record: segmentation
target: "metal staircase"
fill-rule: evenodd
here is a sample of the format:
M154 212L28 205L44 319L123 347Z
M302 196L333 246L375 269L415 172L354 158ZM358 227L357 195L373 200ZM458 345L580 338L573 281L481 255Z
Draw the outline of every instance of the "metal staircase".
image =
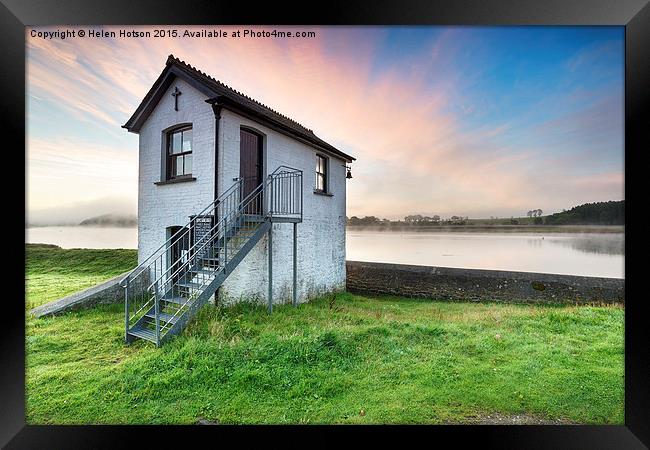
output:
M160 247L125 277L121 283L125 290L125 337L127 344L138 338L148 340L159 346L172 336L179 333L186 324L209 299L262 237L269 232L269 311L272 307L272 265L271 252L272 238L271 229L273 221L294 223L294 305L296 301L295 285L295 273L296 265L295 252L296 224L302 221L302 171L281 165L250 193L243 195L244 180L240 179L202 211L191 217L189 223L174 234Z

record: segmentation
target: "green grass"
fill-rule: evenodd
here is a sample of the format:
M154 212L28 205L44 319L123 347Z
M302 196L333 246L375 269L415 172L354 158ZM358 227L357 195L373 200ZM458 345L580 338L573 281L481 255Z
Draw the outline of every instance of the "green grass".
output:
M54 246L39 244L26 244L26 280L27 298L26 307L29 309L98 284L133 268L137 265L137 251L129 249L96 250L92 249L64 249Z
M206 305L184 333L158 349L142 340L128 346L123 344L123 306L106 305L53 318L27 319L27 423L36 424L195 423L200 418L221 423L443 423L472 422L491 414L526 415L540 419L593 424L622 424L624 420L623 335L624 309L619 307L542 306L453 303L386 297L374 298L343 293L333 297L320 298L298 307L278 306L270 316L261 305L242 304L228 308ZM42 263L42 267L53 270L54 262ZM106 275L98 269L96 276Z

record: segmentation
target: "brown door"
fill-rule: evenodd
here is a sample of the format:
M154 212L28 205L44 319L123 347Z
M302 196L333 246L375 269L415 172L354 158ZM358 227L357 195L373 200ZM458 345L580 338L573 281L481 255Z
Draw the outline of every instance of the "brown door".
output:
M260 136L254 133L242 129L240 132L240 176L243 180L243 186L242 199L245 199L262 181L262 141ZM248 213L260 213L261 209L261 201L258 199L252 201L248 208Z

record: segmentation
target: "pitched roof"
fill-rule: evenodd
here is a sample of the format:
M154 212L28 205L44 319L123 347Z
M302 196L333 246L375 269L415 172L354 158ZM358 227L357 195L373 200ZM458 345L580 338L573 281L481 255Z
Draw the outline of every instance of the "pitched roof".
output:
M196 68L173 56L169 55L164 69L131 117L123 127L132 132L138 132L152 111L175 77L180 77L209 97L208 103L219 105L248 116L252 119L270 127L321 149L339 156L349 162L355 160L355 158L343 152L316 136L312 130L307 128L289 117L282 114L217 80Z

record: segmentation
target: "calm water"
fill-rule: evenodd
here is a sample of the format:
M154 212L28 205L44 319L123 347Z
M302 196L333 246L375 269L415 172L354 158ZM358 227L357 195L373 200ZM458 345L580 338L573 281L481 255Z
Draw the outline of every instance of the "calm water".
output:
M358 231L347 231L346 240L347 259L352 260L386 262L408 264L466 268L507 270L606 277L624 278L624 235L620 233L543 233L469 232L396 232ZM51 227L27 228L27 242L56 244L64 248L137 248L137 228Z
M137 228L109 227L88 227L73 226L69 227L31 227L26 229L26 243L39 243L54 244L64 248L137 248Z
M347 259L354 260L451 267L519 271L606 277L624 278L624 233L546 233L468 232L393 232L347 231Z

